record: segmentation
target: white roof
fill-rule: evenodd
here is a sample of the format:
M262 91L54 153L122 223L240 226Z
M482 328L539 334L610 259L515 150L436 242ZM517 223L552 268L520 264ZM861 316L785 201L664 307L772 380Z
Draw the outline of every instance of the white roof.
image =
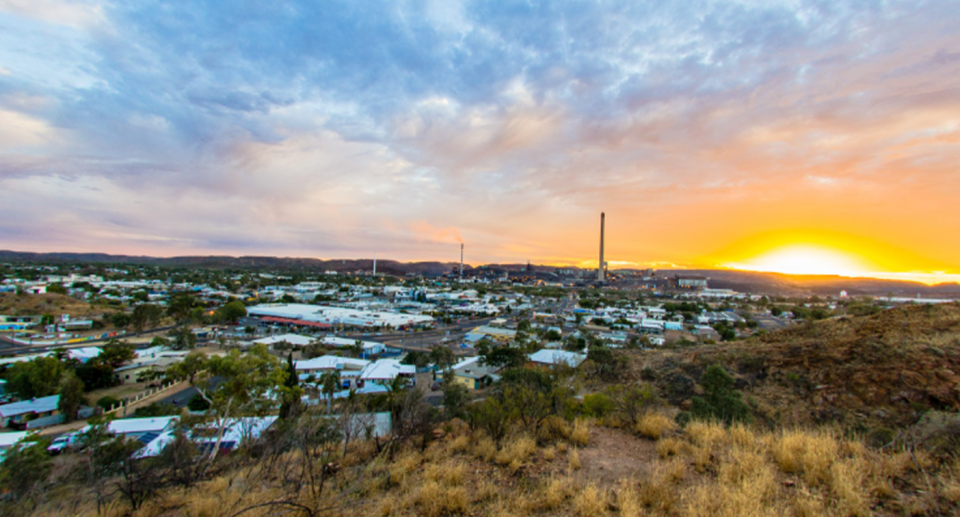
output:
M260 344L271 345L282 342L286 342L291 345L302 346L306 346L313 342L313 338L295 334L282 334L284 335L273 336L254 340L253 343Z
M248 308L248 314L252 316L266 316L301 320L334 325L339 324L370 327L390 326L394 327L419 324L434 321L433 317L429 316L380 311L302 304L263 304Z
M479 356L476 356L464 359L452 366L452 369L455 370L465 367L469 366L478 362L482 358Z
M382 359L368 365L361 374L361 379L366 380L391 380L402 374L406 374L410 375L415 374L417 368L413 365L403 365L398 360L390 359Z
M28 431L23 431L21 432L14 432L0 433L0 449L10 447L14 445L27 436L32 432Z
M576 367L586 359L586 355L567 351L551 349L543 349L529 355L529 359L535 363L552 365L559 364L565 364Z
M7 418L28 413L42 413L57 410L60 394L51 396L21 401L3 405L0 405L0 417Z
M173 423L179 420L178 416L134 418L114 420L108 423L108 431L114 434L124 434L154 432L161 432L172 426Z
M348 366L356 368L364 368L370 364L369 360L342 357L329 355L326 355L310 359L295 361L295 370L302 370L329 369L342 369Z
M225 429L222 442L234 442L238 444L246 439L256 439L277 420L278 416L267 416L265 417L243 417L235 419L228 423ZM158 456L165 446L174 440L175 436L173 430L168 430L158 436L133 455L138 458ZM190 438L197 443L216 443L216 436L200 437L195 435Z

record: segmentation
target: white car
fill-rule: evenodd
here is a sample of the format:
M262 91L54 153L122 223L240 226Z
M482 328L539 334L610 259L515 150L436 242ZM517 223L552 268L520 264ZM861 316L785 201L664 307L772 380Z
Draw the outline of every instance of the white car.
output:
M71 433L67 433L56 438L53 441L47 449L51 454L58 454L68 450L74 450L79 444L81 433L75 432Z

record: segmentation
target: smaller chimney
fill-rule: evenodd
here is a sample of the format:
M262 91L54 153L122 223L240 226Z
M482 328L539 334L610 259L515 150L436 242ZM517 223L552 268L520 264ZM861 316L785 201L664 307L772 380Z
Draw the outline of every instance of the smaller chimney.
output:
M461 281L463 277L463 271L464 245L465 244L461 243L460 250L461 254L460 261L459 275Z

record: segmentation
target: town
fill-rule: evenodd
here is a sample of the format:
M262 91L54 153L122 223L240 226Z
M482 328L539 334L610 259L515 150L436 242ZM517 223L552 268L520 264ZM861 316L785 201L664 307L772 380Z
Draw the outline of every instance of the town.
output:
M0 434L0 447L7 448L34 433L55 437L51 452L75 443L89 421L110 423L110 429L131 429L150 451L169 438L171 419L185 410L200 416L208 413L215 384L205 393L192 386L180 366L193 357L242 357L256 350L283 363L289 360L302 391L303 404L322 404L324 399L386 394L392 387L420 387L428 404L443 406L445 385L456 384L470 394L481 393L499 380L502 369L523 364L545 367L600 368L614 360L610 350L668 348L710 345L749 337L804 321L846 314L867 315L895 302L845 296L798 298L768 296L709 288L709 278L650 270L605 272L605 283L593 282L598 271L556 267L538 274L532 265L515 271L455 266L438 276L377 274L374 270L300 272L165 268L132 265L36 264L2 264L0 331L0 419L9 432ZM268 389L262 395L273 397L273 412L280 411L280 397Z

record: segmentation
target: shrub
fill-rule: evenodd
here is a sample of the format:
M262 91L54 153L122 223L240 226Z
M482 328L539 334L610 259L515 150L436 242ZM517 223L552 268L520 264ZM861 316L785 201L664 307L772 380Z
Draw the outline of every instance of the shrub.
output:
M199 394L194 394L189 401L187 405L188 409L192 411L205 411L210 408L210 403L206 400Z
M614 410L614 403L609 396L603 393L593 393L585 396L583 403L583 413L586 415L598 418L602 418Z
M718 420L728 425L734 422L752 422L752 415L749 407L742 399L742 393L734 390L735 380L722 366L716 364L707 368L701 379L701 383L704 389L704 397L694 397L691 412L692 417L704 420Z
M96 405L104 410L108 410L120 403L120 400L114 397L110 396L104 396L96 401Z

